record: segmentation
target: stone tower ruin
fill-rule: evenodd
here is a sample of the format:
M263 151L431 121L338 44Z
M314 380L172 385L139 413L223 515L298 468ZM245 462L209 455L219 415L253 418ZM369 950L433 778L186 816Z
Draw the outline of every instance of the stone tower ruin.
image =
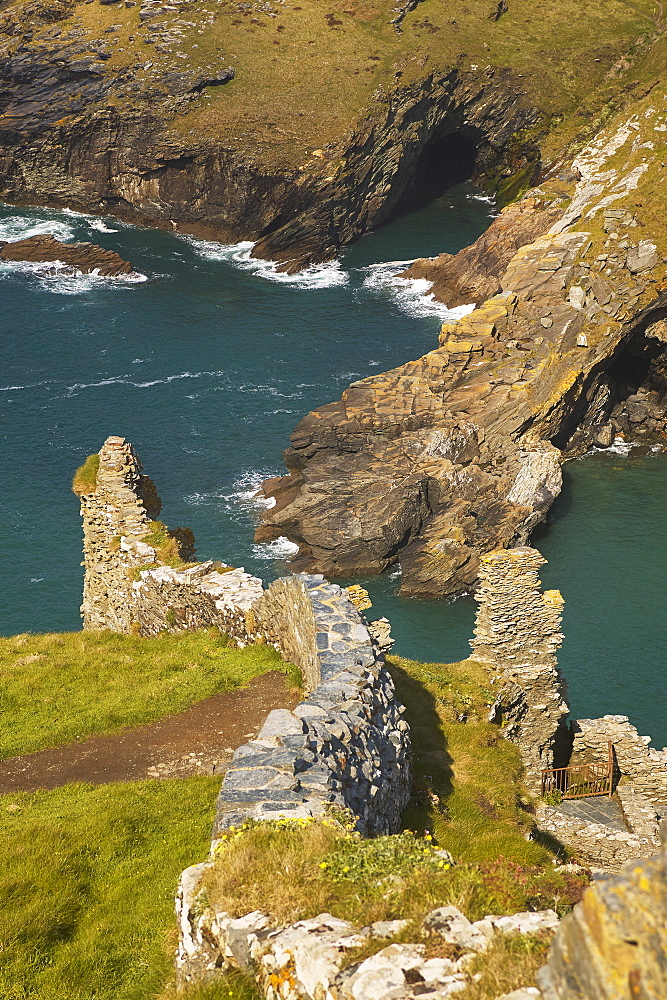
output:
M492 551L481 558L479 587L475 597L479 604L472 646L473 658L489 667L497 695L490 717L503 726L504 735L518 745L525 767L528 786L534 791L539 791L542 769L567 765L571 749L571 737L567 723L569 711L564 680L558 668L556 654L563 638L561 631L563 599L558 591L542 591L538 573L546 561L537 550L529 547L518 547L513 549Z

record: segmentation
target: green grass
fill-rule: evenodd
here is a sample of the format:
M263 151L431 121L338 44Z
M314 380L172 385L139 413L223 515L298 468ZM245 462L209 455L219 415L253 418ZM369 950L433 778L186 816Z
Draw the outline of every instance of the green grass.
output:
M179 711L204 698L239 687L256 676L272 669L286 672L296 687L300 683L296 669L284 663L272 646L249 646L242 650L230 649L216 630L143 638L106 632L84 632L28 635L0 638L0 759L130 726L142 724Z
M498 727L485 721L492 698L485 669L473 661L447 665L425 664L391 656L390 667L411 728L414 760L413 796L403 816L406 833L366 841L330 822L308 823L246 824L222 841L215 869L205 880L210 900L226 911L239 915L255 908L271 913L278 922L288 922L326 911L363 925L376 920L406 918L412 921L403 940L419 940L419 922L428 911L440 905L454 904L474 920L488 913L506 913L551 907L565 913L579 899L587 880L555 871L551 852L528 836L532 830L531 801L523 785L523 770L516 747L502 738ZM448 849L457 863L452 867L441 864L432 847Z
M100 462L99 454L95 453L88 456L86 460L75 472L72 483L72 489L75 494L80 495L91 493L95 491L97 483L97 478Z
M517 748L503 738L497 726L487 721L489 707L494 697L488 684L487 671L472 660L454 664L424 664L392 656L388 661L400 700L405 704L412 737L414 778L412 799L404 815L405 825L419 832L429 831L459 860L475 864L503 856L509 861L523 865L542 865L550 859L548 853L534 841L526 841L526 835L532 827L529 798L523 785L523 769Z
M0 835L3 857L0 873L0 997L4 1000L145 1000L174 995L172 965L175 944L174 894L181 869L207 856L218 778L196 777L165 782L152 781L96 787L78 784L51 791L0 796ZM254 988L240 976L191 995L202 1000L256 1000Z

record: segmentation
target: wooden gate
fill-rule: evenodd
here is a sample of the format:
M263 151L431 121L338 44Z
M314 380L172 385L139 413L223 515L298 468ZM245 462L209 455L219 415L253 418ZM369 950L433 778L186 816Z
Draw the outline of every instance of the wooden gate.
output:
M552 793L560 793L564 799L570 799L583 797L604 795L611 796L613 792L614 764L613 744L609 740L608 745L608 761L604 764L582 764L564 768L546 769L542 771L541 790L542 796Z

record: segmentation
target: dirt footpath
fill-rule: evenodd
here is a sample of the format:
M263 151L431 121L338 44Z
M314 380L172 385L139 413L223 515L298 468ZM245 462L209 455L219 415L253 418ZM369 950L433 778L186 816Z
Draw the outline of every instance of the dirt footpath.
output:
M137 728L123 730L112 735L98 736L0 761L0 793L54 788L72 782L83 781L97 784L153 778L185 777L196 774L223 774L236 748L257 734L270 710L281 707L293 708L297 703L298 695L289 689L286 675L277 671L271 671L252 680L246 687L205 699L180 713Z

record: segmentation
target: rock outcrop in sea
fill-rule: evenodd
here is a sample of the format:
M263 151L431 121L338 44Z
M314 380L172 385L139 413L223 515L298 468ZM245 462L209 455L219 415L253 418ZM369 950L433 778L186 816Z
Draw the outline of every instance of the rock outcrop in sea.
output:
M45 263L59 263L80 273L95 273L103 277L117 277L126 276L134 273L132 265L115 252L87 242L64 243L51 234L32 236L22 240L10 242L0 241L0 260L20 262Z

